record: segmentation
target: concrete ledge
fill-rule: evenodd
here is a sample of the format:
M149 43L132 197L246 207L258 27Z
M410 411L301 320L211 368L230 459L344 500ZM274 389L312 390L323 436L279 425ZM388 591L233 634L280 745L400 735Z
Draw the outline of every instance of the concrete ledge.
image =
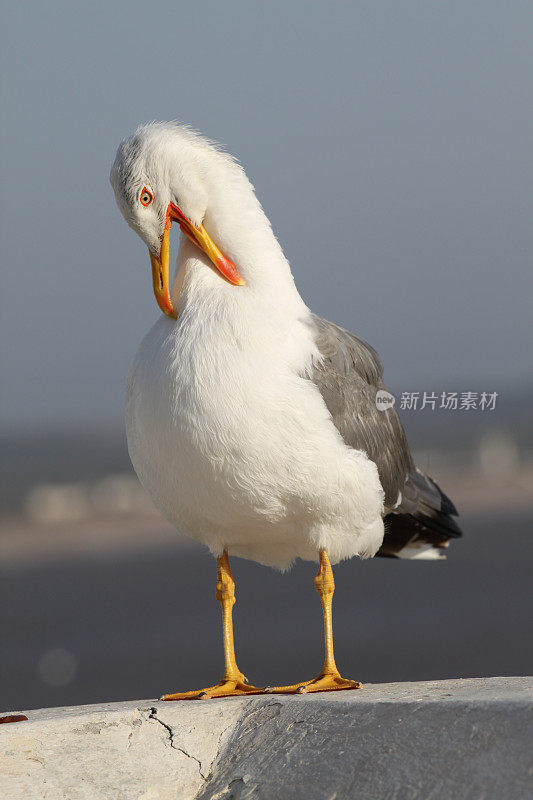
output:
M434 682L370 685L359 691L293 696L278 695L173 703L155 701L129 702L25 712L29 720L0 725L0 795L11 800L41 798L72 800L223 800L251 798L269 800L329 800L351 798L403 800L453 798L477 800L527 798L533 797L532 724L533 678L492 678Z

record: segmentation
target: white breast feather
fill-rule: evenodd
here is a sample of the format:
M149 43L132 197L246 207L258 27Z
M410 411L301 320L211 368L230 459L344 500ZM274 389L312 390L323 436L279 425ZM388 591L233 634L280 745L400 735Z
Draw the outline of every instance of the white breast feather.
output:
M208 292L213 273L194 257L188 262L185 292L190 301L183 304L178 322L162 317L143 340L129 376L127 403L127 432L131 458L141 481L164 516L189 536L207 545L216 556L226 547L233 554L285 569L297 557L316 560L318 548L326 547L332 562L355 555L370 557L378 550L383 538L383 494L375 465L362 453L346 446L333 424L318 389L304 376L316 352L302 304L297 318L283 319L261 314L254 296L242 309L237 323L224 302Z

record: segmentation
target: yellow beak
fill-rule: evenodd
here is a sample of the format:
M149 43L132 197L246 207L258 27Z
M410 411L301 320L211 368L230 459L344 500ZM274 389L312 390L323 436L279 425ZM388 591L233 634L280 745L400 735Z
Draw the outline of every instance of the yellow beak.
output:
M161 242L159 258L150 253L154 295L160 308L166 315L176 318L176 314L170 298L169 275L169 249L171 224L174 219L178 222L182 231L190 240L204 251L221 274L233 285L242 286L245 282L232 261L223 254L209 236L202 225L196 226L182 213L178 206L170 203L167 210L165 226Z
M171 220L167 213L167 217L164 232L161 241L160 254L157 258L149 251L152 272L153 288L156 300L161 310L167 315L175 318L176 317L170 297L169 286L169 251Z

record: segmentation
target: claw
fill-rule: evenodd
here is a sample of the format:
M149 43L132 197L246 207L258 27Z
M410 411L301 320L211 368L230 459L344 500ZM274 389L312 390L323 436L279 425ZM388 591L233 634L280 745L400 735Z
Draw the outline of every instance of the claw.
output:
M268 687L269 693L294 694L303 694L316 692L358 689L362 689L362 684L358 681L342 678L338 672L333 672L329 673L323 673L313 680L285 686L273 687Z
M261 694L265 692L264 688L260 687L251 686L240 679L223 679L219 684L205 689L186 692L163 695L160 699L162 701L188 700L197 699L206 700L214 698L234 696L242 696L252 694Z

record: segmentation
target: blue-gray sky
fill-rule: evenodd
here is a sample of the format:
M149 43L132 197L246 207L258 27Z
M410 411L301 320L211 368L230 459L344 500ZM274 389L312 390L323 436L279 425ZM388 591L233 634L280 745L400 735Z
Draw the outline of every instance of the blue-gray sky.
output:
M362 335L381 352L389 384L396 389L447 387L466 390L520 385L530 365L532 274L531 188L533 184L532 20L530 3L419 0L328 3L229 0L222 2L49 2L4 3L2 26L2 288L1 293L2 425L119 418L127 370L139 340L157 317L146 248L119 216L107 176L118 142L142 121L178 118L221 141L243 162L289 259L304 300L316 311Z

